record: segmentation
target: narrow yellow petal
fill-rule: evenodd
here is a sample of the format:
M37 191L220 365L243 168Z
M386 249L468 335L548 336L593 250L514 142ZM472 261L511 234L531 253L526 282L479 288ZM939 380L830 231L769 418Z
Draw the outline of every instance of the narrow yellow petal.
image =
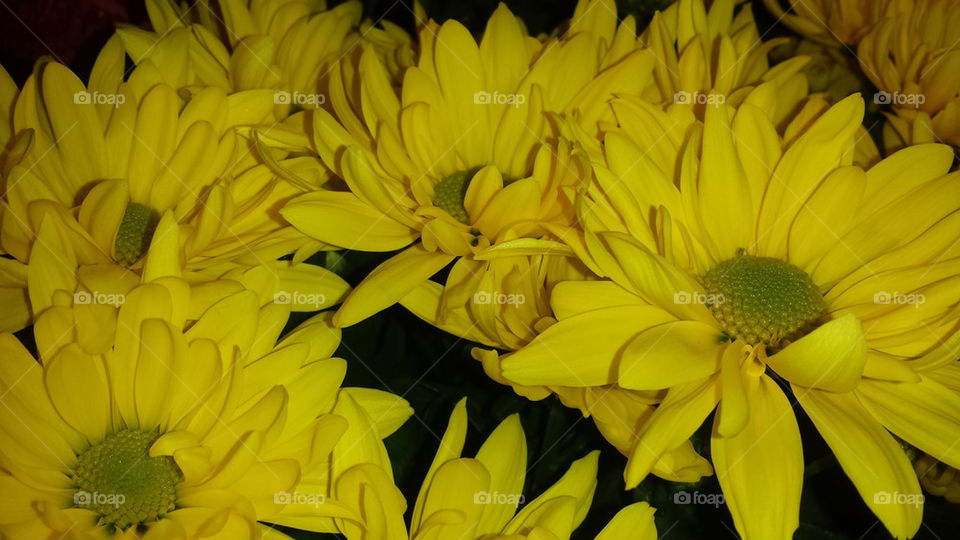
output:
M833 393L793 386L794 394L836 456L846 475L851 479L864 501L881 520L895 538L910 538L919 530L922 517L923 501L917 476L909 459L900 445L857 399L855 393Z
M800 498L803 475L803 458L800 436L793 410L787 398L775 382L763 374L748 391L751 409L748 422L736 436L726 438L714 433L711 440L713 463L728 506L738 532L745 538L790 539L799 525Z

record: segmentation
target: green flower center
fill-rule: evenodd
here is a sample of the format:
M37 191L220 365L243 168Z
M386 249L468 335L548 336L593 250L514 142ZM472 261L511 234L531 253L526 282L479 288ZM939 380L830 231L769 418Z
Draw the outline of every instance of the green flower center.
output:
M118 263L128 267L133 265L147 252L159 219L159 215L147 206L137 203L129 202L126 208L115 241L115 258Z
M468 170L451 174L434 185L433 205L442 209L462 223L469 224L469 216L464 206L464 199L471 180L475 174L477 170Z
M103 525L122 529L156 520L175 508L176 498L176 487L181 478L180 471L171 456L150 457L148 453L150 446L157 437L157 432L125 429L106 436L102 441L89 447L79 455L73 478L78 490L74 495L74 506L92 510L100 516L99 522Z
M703 276L703 283L707 292L706 303L729 336L750 344L763 344L774 348L784 339L794 340L813 329L825 313L826 305L821 293L808 275L797 267L779 259L744 255L722 262Z

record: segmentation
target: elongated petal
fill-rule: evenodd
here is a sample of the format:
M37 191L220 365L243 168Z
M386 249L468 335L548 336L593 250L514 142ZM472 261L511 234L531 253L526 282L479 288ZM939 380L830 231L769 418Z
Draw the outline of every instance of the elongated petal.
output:
M922 517L922 508L919 482L909 459L898 443L876 419L859 402L854 393L833 393L793 386L794 394L836 456L846 474L853 482L865 502L896 538L910 538L918 531Z
M773 380L763 374L748 391L751 408L748 422L737 436L726 438L714 433L711 443L714 467L738 532L745 538L771 540L792 538L799 525L799 512L803 473L803 457L799 431L792 408L787 398Z
M891 432L939 460L960 469L960 396L922 374L921 380L915 383L866 380L855 390L862 404Z
M701 303L688 301L695 295L703 292L695 280L685 274L679 269L668 264L661 258L632 238L620 233L605 233L601 236L622 268L630 283L623 284L652 303L672 313L681 319L696 320L709 324L714 320L706 306Z
M417 286L426 281L445 266L453 261L454 257L441 252L429 252L417 244L386 261L371 272L353 291L346 299L334 317L334 324L340 327L347 327L359 322L399 301Z
M617 380L617 367L619 356L633 337L643 329L670 321L672 317L664 311L653 306L622 306L590 311L562 321L549 327L532 342L503 360L503 374L507 379L521 384L579 386L593 386L612 383Z
M684 443L702 424L711 411L715 408L719 398L719 385L714 377L701 382L681 385L671 389L657 409L645 423L629 456L624 475L628 489L636 486L647 476L657 462L668 452Z
M645 330L629 343L623 351L618 373L618 383L623 387L635 390L653 390L667 388L705 378L719 370L723 348L720 342L721 333L713 326L694 321L673 321Z
M281 215L295 227L308 236L332 245L363 251L390 251L403 248L415 241L419 232L383 214L351 193L326 191L317 191L293 200L281 210Z
M625 538L629 538L637 540L654 540L658 538L654 517L655 509L645 502L639 502L630 505L619 511L595 538L595 540L619 540Z
M779 374L795 384L827 390L840 392L853 390L860 381L866 361L867 347L861 323L855 316L849 314L837 319L826 323L774 355L768 358L769 365Z

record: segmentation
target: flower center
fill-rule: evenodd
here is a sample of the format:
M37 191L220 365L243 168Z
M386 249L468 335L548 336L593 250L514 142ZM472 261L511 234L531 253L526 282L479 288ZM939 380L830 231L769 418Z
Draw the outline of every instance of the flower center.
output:
M707 294L707 304L728 335L749 344L764 344L775 348L784 339L795 340L814 328L826 311L825 301L810 277L801 269L784 261L774 258L742 255L723 262L703 275L703 281Z
M440 181L434 186L434 196L432 201L434 205L442 209L462 223L469 224L469 216L464 206L464 199L471 180L476 172L474 169L467 171L462 171L451 174Z
M154 232L160 217L147 206L138 203L130 202L126 208L116 237L115 244L116 261L125 266L132 266L147 252Z
M177 483L181 480L180 471L171 456L149 457L148 449L157 436L157 432L125 429L109 435L80 454L73 475L78 491L74 496L74 505L94 511L99 515L101 524L122 529L156 520L175 508Z

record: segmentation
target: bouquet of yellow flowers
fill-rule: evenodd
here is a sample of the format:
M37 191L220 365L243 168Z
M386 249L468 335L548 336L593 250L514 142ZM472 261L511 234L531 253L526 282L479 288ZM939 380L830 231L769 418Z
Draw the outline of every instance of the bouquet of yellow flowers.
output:
M748 540L954 537L960 488L960 3L950 0L579 0L575 6L471 3L283 0L145 0L130 17L115 17L84 68L83 55L29 57L32 67L0 71L0 538L103 540L342 538L353 540L629 539L741 537ZM6 9L35 39L36 4Z

